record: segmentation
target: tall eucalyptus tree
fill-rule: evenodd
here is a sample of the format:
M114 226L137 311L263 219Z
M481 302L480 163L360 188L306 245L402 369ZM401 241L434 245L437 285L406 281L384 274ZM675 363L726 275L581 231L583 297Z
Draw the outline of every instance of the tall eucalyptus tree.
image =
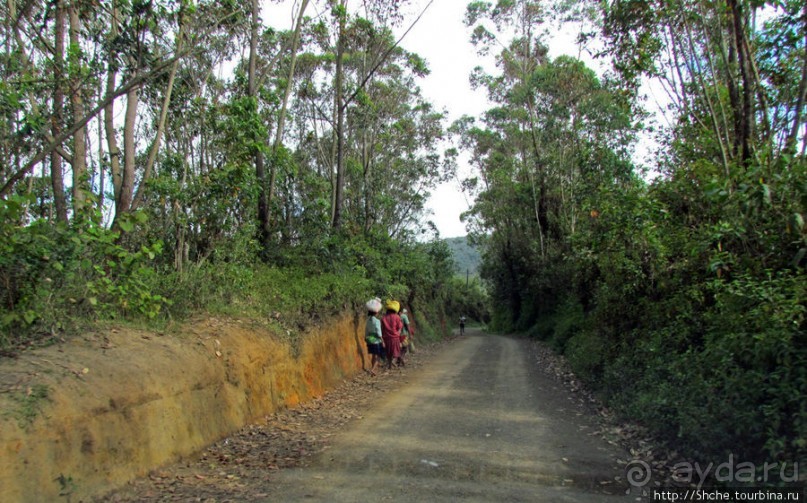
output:
M587 219L599 191L632 178L629 160L632 125L628 108L617 92L579 61L566 56L550 59L543 41L544 6L541 2L525 1L475 2L469 4L466 22L475 25L473 40L483 53L496 50L498 73L488 74L479 67L472 77L474 83L487 89L489 98L496 106L484 113L481 126L466 118L454 125L479 172L479 180L469 180L465 186L477 192L477 199L470 213L480 231L488 235L486 263L483 272L490 281L502 315L509 319L504 324L517 323L524 327L535 321L539 309L550 309L562 285L569 284L567 258L573 251L573 239Z

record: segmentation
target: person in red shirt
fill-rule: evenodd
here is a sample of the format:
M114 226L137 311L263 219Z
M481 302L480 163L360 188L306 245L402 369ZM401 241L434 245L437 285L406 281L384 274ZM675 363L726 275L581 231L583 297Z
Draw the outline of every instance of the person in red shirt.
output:
M405 366L405 362L402 355L401 346L401 332L403 328L403 323L398 313L400 306L398 301L389 300L385 303L386 313L381 320L382 337L386 351L387 359L387 369L391 369L393 360L394 358L399 366Z

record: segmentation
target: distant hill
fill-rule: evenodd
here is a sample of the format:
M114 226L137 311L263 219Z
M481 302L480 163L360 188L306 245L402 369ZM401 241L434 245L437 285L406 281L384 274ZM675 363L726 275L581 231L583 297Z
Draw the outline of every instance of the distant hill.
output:
M467 239L464 235L463 237L447 238L444 240L448 246L456 263L455 270L457 274L465 275L467 270L470 275L474 276L478 275L478 270L481 260L481 255L478 249L472 246L468 243Z

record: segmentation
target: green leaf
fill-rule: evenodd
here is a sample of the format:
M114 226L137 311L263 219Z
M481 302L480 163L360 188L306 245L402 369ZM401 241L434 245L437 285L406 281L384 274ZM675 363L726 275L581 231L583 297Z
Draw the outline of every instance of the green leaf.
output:
M23 316L25 323L29 325L33 323L38 317L37 313L31 310L28 310L23 313Z

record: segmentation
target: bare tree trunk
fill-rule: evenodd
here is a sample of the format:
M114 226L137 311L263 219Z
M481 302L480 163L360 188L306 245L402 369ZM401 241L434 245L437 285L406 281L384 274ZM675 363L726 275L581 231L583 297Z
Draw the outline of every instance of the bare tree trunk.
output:
M370 142L367 137L367 129L362 130L362 162L363 168L364 206L364 228L365 232L369 232L373 224L372 214L373 210L371 185L372 177L372 162Z
M133 199L135 176L135 158L136 154L135 127L139 103L140 87L134 87L127 94L127 105L124 122L123 133L123 142L124 144L120 191L116 203L116 214L113 223L113 228L118 228L119 219L130 210Z
M98 133L98 155L99 177L99 186L96 204L97 211L102 213L104 206L104 190L106 178L106 171L104 163L104 133L103 122L99 116L99 121L97 133ZM103 94L103 89L99 89L99 98L100 100Z
M176 237L174 255L176 271L181 273L184 268L184 263L188 261L187 250L187 242L186 238L187 230L187 224L183 223L179 215L184 209L180 207L179 200L175 198L173 202L173 208L174 222ZM188 172L188 164L187 161L183 163L183 169L179 187L183 191L187 184ZM188 159L187 153L183 158ZM185 146L180 148L186 150Z
M73 205L75 214L82 212L86 203L87 167L86 142L86 125L77 129L73 136L73 161L72 165L73 171ZM74 118L80 118L85 116L81 80L79 75L75 75L70 79L71 85L71 104ZM68 9L69 19L69 38L72 47L80 47L79 35L81 27L77 2L70 2ZM76 67L80 67L80 61L75 61Z
M51 130L53 137L59 136L64 118L63 110L64 104L64 62L66 11L63 0L55 0L54 72L53 84L54 88L53 99L53 112L51 120ZM67 203L65 195L62 168L62 157L55 150L50 154L51 174L51 180L56 217L57 221L68 222Z
M265 169L263 152L258 149L254 154L256 178L259 186L258 207L259 238L264 250L268 250L270 233L269 223L268 204ZM257 106L257 58L260 4L259 0L252 0L252 15L250 39L250 47L248 77L248 96L256 100L256 108Z
M0 197L4 196L12 190L15 184L21 180L38 164L49 157L50 153L55 150L61 154L64 159L70 159L70 156L59 146L79 129L85 127L88 122L99 114L116 99L121 96L141 87L143 83L163 73L180 55L176 55L164 62L159 64L150 71L143 73L137 73L107 96L91 110L74 122L56 138L52 137L48 132L45 136L47 142L36 155L26 161L25 164L8 177L0 188Z
M275 157L282 142L284 131L288 104L292 91L297 59L297 54L301 30L305 11L310 0L302 0L298 14L295 23L291 49L291 57L289 73L278 118L275 137L272 149L273 156L270 168L270 172L268 192L268 204L271 205L273 199L277 173Z
M107 144L113 188L113 196L116 204L120 197L122 181L122 173L120 163L120 150L117 139L117 134L114 125L114 100L110 100L103 109L104 121L104 126ZM117 1L113 1L111 8L110 21L110 39L114 39L118 34L118 16ZM116 86L117 74L114 66L110 65L107 75L106 84L106 95L111 96L114 92Z
M787 140L785 148L789 151L795 152L798 135L802 122L802 115L804 106L807 99L807 55L804 56L801 79L798 90L797 101L795 107L793 120ZM804 33L804 40L807 45L807 2L804 5L803 17L805 26L803 27Z
M701 94L704 98L705 103L708 110L712 129L719 146L725 175L729 176L729 171L728 158L725 146L722 137L719 118L717 111L717 107L712 100L709 87L718 88L714 80L707 85L704 76L705 71L700 62L701 59L706 58L710 64L710 68L713 68L712 60L707 51L705 51L705 57L698 54L689 23L685 21L685 28L689 50L690 54L688 60L692 61L695 66L691 72L697 76L698 82L701 88Z
M753 121L753 84L749 70L750 64L749 60L750 56L747 51L747 45L744 41L745 37L744 24L741 11L737 0L728 0L728 5L730 9L733 22L735 41L734 45L737 52L737 61L743 83L741 106L735 113L739 113L738 130L738 144L741 149L741 158L744 164L751 159L752 153L751 141Z
M332 227L336 229L341 226L345 182L344 167L344 113L345 109L343 101L344 73L343 63L346 9L343 9L340 13L336 53L336 68L334 96L336 112L335 137L336 149L336 178L334 190L334 203L332 217ZM346 0L342 0L341 7L346 7Z
M138 208L142 201L146 186L146 182L150 177L154 167L161 144L162 138L164 134L168 111L170 104L177 71L179 64L178 59L172 64L166 89L162 105L155 138L151 147L144 171L142 180L134 197L132 204L132 210ZM184 36L184 10L181 9L178 15L178 32L176 37L175 50L175 54L179 54L182 49L182 44Z
M534 175L530 169L527 170L530 180L534 211L539 234L539 240L541 253L541 257L545 258L545 225L543 224L542 211L544 192L543 185L545 184L543 171L540 167L540 150L536 133L535 114L531 96L527 100L529 121L530 137L536 161L535 160L536 170L540 180L541 188L540 192L536 190L536 183Z

